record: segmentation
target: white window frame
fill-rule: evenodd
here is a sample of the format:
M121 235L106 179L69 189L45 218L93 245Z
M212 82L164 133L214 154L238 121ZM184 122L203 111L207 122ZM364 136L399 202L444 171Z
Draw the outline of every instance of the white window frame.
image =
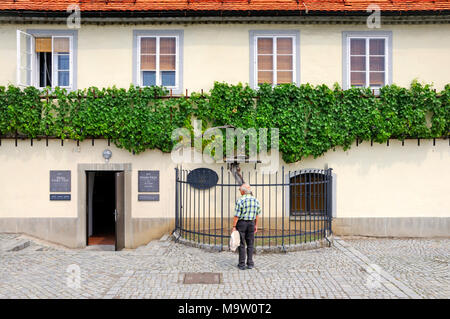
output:
M58 86L70 90L74 90L74 54L73 35L51 35L52 31L45 32L47 35L39 35L31 34L34 32L25 32L17 29L17 82L18 86L33 86L39 89L45 89L39 86L39 62L37 53L35 50L35 42L36 37L47 37L52 39L52 84L51 88L53 89L59 85L55 85L58 81L57 64L57 59L54 58L58 55L54 51L54 42L53 44L55 38L69 38L70 51L69 54L69 86ZM21 60L20 34L25 34L26 36L30 36L32 40L31 51L31 72L31 77L29 85L23 85L20 78Z
M351 73L350 54L351 50L350 43L350 39L366 39L366 72L370 72L370 68L369 59L370 47L367 45L370 39L385 39L385 50L384 54L385 60L385 81L384 86L393 84L393 31L342 31L342 85L343 89L347 89L351 88ZM366 74L366 83L365 87L373 90L376 95L380 93L380 86L370 86L370 73Z
M58 86L61 88L71 89L73 86L73 37L68 35L67 36L63 35L60 35L56 36L52 36L52 89L53 89L59 85L55 85L58 81L58 71L60 71L58 66L57 59L54 58L57 57L58 53L54 52L54 39L57 38L69 38L69 85L67 86ZM38 76L38 72L36 72L36 76ZM36 54L36 58L37 60L37 56ZM67 70L62 70L65 71Z
M156 67L154 71L156 72L155 79L155 86L162 86L162 83L160 67L160 38L175 38L175 42L176 47L175 54L175 86L164 86L165 88L175 90L179 90L180 84L179 73L180 75L179 46L180 40L178 35L138 35L137 38L137 59L136 63L137 71L137 80L138 86L143 86L143 72L146 70L141 70L141 39L146 38L156 38ZM148 71L153 71L152 69Z
M35 53L35 40L34 36L26 32L17 29L16 36L16 41L17 59L16 80L18 87L34 86L35 80L35 70L36 66L34 57L33 56ZM21 53L23 48L21 46L21 35L25 35L26 37L30 37L30 48L26 48L25 50L26 55L31 54L30 61L30 66L24 69L30 72L30 84L26 84L27 80L23 83L21 77L21 71L23 68L21 67L22 63L22 58Z
M365 40L365 71L352 71L355 72L366 72L365 84L364 88L379 89L382 87L380 86L370 86L370 72L378 73L383 72L383 71L370 71L370 57L384 57L384 82L384 86L388 84L389 61L388 52L388 37L384 36L348 36L347 39L347 66L348 64L347 73L349 83L349 87L352 87L351 82L351 39L361 39ZM384 55L370 55L370 39L384 39ZM362 56L360 55L352 55L355 56Z
M272 46L273 50L272 55L273 62L272 73L272 87L277 86L277 71L292 71L292 83L298 83L297 74L297 68L296 61L297 51L296 35L286 35L268 34L266 35L258 35L254 36L253 56L254 58L254 72L253 76L255 81L254 85L257 90L259 88L258 77L258 55L258 39L263 38L272 38ZM277 70L277 38L288 38L292 39L292 70ZM264 71L271 71L269 70L261 70Z

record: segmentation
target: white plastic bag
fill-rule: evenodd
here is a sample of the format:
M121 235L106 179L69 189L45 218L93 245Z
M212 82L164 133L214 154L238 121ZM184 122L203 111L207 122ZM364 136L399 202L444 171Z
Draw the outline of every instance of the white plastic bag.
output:
M240 235L238 231L236 230L232 232L230 238L230 242L229 247L230 245L230 250L234 252L240 244Z

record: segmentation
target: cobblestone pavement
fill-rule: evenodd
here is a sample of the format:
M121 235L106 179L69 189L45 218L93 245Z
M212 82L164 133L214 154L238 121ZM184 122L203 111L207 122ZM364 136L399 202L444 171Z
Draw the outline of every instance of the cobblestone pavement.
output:
M31 238L20 234L0 234L0 298L239 298L450 298L449 264L450 240L347 238L335 238L333 247L279 254L260 254L255 256L256 268L243 271L237 269L237 254L229 252L209 252L168 241L155 241L137 249L118 252L68 249L31 239L29 245L17 251L6 251L12 242ZM223 281L219 284L183 284L183 275L188 272L221 272Z
M368 257L372 263L376 264L412 289L424 298L450 298L450 272L449 268L450 240L420 240L420 244L417 244L417 240L407 239L400 240L384 239L370 239L360 240L347 238L346 242ZM382 251L378 248L382 246Z

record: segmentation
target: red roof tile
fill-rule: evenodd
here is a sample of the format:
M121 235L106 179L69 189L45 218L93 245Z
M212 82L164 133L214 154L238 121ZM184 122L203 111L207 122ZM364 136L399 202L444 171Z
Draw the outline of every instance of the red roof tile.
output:
M370 4L378 5L382 11L429 11L450 10L450 0L330 0L51 0L0 0L0 11L6 10L51 11L66 11L70 4L76 4L80 6L81 11L173 11L177 10L198 11L316 11L337 12L365 11Z

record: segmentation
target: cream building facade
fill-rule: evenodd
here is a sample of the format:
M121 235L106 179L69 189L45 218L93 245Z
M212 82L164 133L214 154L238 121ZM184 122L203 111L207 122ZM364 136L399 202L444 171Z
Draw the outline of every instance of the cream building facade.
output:
M294 39L293 76L296 83L304 83L348 86L348 58L347 37L356 34L360 37L382 37L386 38L385 65L386 83L407 87L415 79L425 83L432 83L438 91L449 83L450 65L450 22L446 19L436 24L420 24L420 17L410 24L390 19L379 28L369 29L364 22L339 24L339 17L318 23L309 21L275 20L270 23L228 21L200 23L190 20L139 23L135 21L97 23L89 20L78 29L68 29L63 20L26 23L16 18L0 24L0 85L17 84L21 58L18 49L20 31L35 38L53 36L71 36L70 67L71 89L82 89L94 86L101 88L114 86L126 88L140 81L139 36L176 36L177 46L174 94L211 89L214 81L255 85L255 35L289 35ZM172 231L174 227L175 205L175 164L169 154L154 150L134 155L102 140L80 142L51 140L30 141L24 140L2 139L0 149L0 232L23 232L71 247L86 247L88 234L88 172L123 171L124 247L134 248ZM331 167L335 175L333 214L333 230L338 235L448 237L450 230L450 206L448 187L450 176L450 151L448 139L426 140L407 140L404 145L392 139L388 145L361 143L346 151L335 149L316 159L309 158L293 164L279 163L288 170ZM159 201L138 201L138 171L159 171ZM49 177L52 170L70 171L70 201L52 201L49 197ZM107 148L113 153L108 162L101 154ZM221 164L207 166L219 172ZM202 165L186 164L184 168L196 168ZM251 170L253 166L244 164L243 170ZM33 75L35 85L39 75Z
M289 30L299 33L299 64L300 83L323 84L331 86L335 83L343 84L343 31L365 32L369 35L384 31L392 33L392 83L406 87L415 79L425 83L433 83L436 90L441 90L449 82L450 62L448 58L450 49L450 24L396 25L384 25L379 29L369 29L364 25L250 24L206 24L172 25L87 25L75 30L78 39L77 56L77 88L87 88L93 86L101 88L114 86L128 88L133 81L133 31L182 31L184 40L182 45L183 59L181 67L183 85L179 91L184 93L187 88L189 92L211 89L215 80L232 84L243 83L250 83L250 32L259 30L272 31ZM1 66L0 85L16 84L17 62L17 31L50 30L68 31L65 25L33 24L2 24L0 30L0 38L2 45L0 56Z

